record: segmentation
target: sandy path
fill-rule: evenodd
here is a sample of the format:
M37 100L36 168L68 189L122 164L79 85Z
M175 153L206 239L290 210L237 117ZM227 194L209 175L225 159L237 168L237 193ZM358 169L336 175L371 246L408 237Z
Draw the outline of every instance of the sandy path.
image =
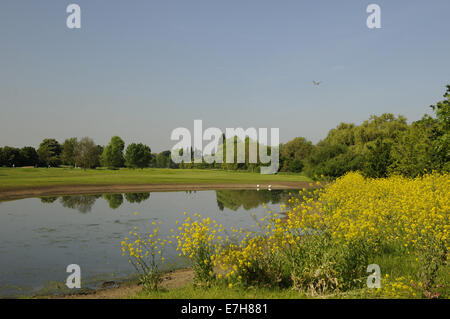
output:
M47 297L39 297L37 298L66 299L116 299L129 298L134 296L142 290L141 286L135 283L125 283L118 286L119 287L109 288L103 288L84 294L67 295ZM163 280L159 287L166 289L180 288L188 284L193 282L194 277L194 273L192 269L181 269L163 274Z

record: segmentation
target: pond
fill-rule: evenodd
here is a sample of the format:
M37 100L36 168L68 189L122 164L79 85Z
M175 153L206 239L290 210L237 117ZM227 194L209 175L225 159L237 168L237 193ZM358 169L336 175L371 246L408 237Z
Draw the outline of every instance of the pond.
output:
M232 226L247 229L255 225L255 220L267 214L268 210L279 211L280 205L288 199L290 191L282 190L220 190L216 191L202 191L164 192L65 196L57 197L32 198L0 203L0 297L39 294L53 294L68 291L65 282L70 273L66 273L66 267L72 263L81 266L82 287L94 289L109 281L118 281L127 279L135 273L127 258L122 255L121 242L135 226L141 232L152 229L151 222L161 222L159 235L163 238L170 234L170 228L175 228L177 220L184 220L184 211L191 214L198 213L205 217L210 217L228 228ZM178 256L174 248L166 252L165 269L179 268L187 266L187 260Z

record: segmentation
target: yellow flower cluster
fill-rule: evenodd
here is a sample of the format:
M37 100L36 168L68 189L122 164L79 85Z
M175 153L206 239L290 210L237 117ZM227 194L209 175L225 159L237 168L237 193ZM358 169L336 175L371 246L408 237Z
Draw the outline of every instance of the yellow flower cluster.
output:
M264 256L271 258L282 253L289 254L290 248L301 242L304 235L329 234L334 242L347 246L358 241L368 243L375 251L384 245L391 245L397 247L408 253L415 250L444 251L445 259L448 259L450 219L450 174L429 174L413 179L397 176L384 179L367 179L358 173L350 173L321 188L304 189L296 196L292 196L287 203L282 205L283 217L271 212L257 223L261 226L261 231L257 233L238 231L242 236L238 243L227 243L226 247L215 250L219 253L213 256L214 264L220 266L226 278L237 278L254 268L255 261ZM392 289L401 288L396 284L392 284Z
M145 274L149 270L156 268L159 262L164 263L165 259L163 255L164 246L168 243L168 239L162 239L158 237L159 228L154 221L152 224L155 227L152 232L144 237L139 234L136 227L128 233L131 238L126 237L121 243L123 255L128 255L130 263L131 263Z
M310 229L327 230L337 239L347 243L359 239L375 244L382 242L392 242L399 243L406 248L420 246L425 249L429 245L443 245L449 250L450 212L450 174L430 174L412 179L397 176L383 179L366 179L358 173L349 173L323 189L316 191L316 199L309 198L293 207L288 213L288 223L294 225L294 228L306 230Z
M382 277L381 284L381 288L374 289L370 289L366 288L364 291L368 297L398 298L418 298L422 296L423 292L423 287L421 282L417 283L413 280L407 278L403 276L395 278L391 278L387 273L383 279Z
M224 232L223 224L219 225L216 221L209 218L204 218L195 212L194 219L187 217L178 228L178 234L176 237L178 244L177 251L180 251L180 255L188 256L192 259L197 251L201 247L212 252L220 248L227 238L223 238L220 234ZM184 214L187 215L186 211Z

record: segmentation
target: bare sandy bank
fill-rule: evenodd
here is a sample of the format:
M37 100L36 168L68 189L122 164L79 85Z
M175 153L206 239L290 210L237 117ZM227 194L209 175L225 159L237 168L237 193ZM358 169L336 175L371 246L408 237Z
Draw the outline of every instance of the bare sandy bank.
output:
M238 189L257 190L257 184L237 184L219 183L217 184L138 184L134 185L130 184L119 185L62 185L34 187L23 187L10 189L0 190L0 200L13 200L33 197L56 196L68 195L91 194L116 193L141 192L172 191L199 190L217 190ZM270 184L259 184L259 190L266 190L270 187L272 190L277 189L298 189L311 187L309 182L274 182Z

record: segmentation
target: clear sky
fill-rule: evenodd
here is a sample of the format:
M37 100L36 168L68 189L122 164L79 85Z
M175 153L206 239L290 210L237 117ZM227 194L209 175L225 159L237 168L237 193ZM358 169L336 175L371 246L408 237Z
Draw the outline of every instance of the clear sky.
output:
M360 123L373 114L391 113L405 115L409 121L417 120L425 113L430 113L428 106L442 99L446 84L450 84L450 0L419 1L302 0L212 0L106 1L94 0L50 1L0 0L0 146L37 146L43 138L52 137L62 142L65 138L89 136L99 144L106 144L112 135L120 135L127 143L140 142L148 144L156 152L171 148L175 143L169 139L172 129L182 126L193 130L194 119L202 119L205 127L279 127L282 143L301 135L315 142L325 137L329 129L344 121ZM82 11L82 29L72 31L66 27L66 6L71 3L79 4ZM381 8L381 29L368 29L366 25L366 6L376 2ZM323 81L318 87L313 85L312 80Z

